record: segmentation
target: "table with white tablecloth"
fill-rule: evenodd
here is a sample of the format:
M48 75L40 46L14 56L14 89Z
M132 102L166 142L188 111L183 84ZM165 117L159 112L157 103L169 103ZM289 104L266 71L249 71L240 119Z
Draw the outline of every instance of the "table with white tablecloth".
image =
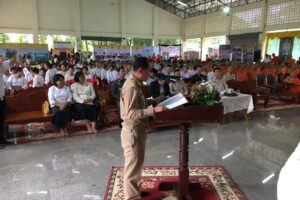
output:
M224 114L231 113L238 111L247 110L247 114L251 113L254 109L253 99L251 95L238 93L238 96L231 97L225 96L221 97L221 101L224 107Z

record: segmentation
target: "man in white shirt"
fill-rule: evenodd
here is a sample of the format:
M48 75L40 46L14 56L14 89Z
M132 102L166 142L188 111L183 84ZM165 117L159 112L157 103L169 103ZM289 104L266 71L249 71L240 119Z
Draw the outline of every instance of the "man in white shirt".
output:
M100 63L97 62L96 64L95 73L96 77L101 79L101 76L102 68L100 64Z
M270 56L267 54L265 54L265 56L263 60L264 63L270 63L271 59L270 61Z
M3 132L4 134L4 128L5 110L6 106L5 97L5 86L3 78L3 74L11 68L16 61L16 51L14 50L12 54L12 58L9 60L4 61L4 59L1 55L0 58L0 145L7 144L11 144L11 143L5 140L4 137ZM2 146L0 146L1 148L5 148Z
M89 70L91 75L94 77L97 77L97 69L95 65L93 64L92 64Z
M118 79L118 73L115 69L114 71L114 68L111 64L108 68L108 71L106 73L106 80L109 82L113 82Z
M192 76L190 72L188 71L188 67L187 66L183 66L182 69L181 73L180 74L181 78L190 78Z

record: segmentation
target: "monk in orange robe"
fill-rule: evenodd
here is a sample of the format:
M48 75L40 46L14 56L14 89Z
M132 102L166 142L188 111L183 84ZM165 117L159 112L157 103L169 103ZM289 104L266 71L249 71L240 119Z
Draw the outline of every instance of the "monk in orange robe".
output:
M249 78L248 71L245 67L241 67L238 71L237 78L239 81L243 81L248 79Z

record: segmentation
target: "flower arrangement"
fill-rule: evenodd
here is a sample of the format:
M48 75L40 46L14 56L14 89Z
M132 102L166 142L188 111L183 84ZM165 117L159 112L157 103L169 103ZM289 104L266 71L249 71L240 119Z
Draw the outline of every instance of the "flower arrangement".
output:
M220 96L219 92L214 89L214 86L212 82L202 82L202 83L194 85L191 89L191 99L193 104L207 105L211 106L215 104L220 103Z
M234 89L230 88L228 88L228 89L224 91L224 96L233 97L238 96L238 94Z

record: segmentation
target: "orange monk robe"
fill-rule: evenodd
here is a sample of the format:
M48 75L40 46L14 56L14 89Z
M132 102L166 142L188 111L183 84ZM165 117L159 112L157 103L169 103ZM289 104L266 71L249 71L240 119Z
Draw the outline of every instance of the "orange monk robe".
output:
M233 67L232 72L233 74L237 75L238 71L236 67Z
M252 69L254 70L250 70L249 75L250 79L252 80L256 80L256 78L259 73L260 72L256 69Z
M228 72L228 69L224 67L224 68L221 69L221 74L222 76Z
M207 69L207 73L210 72L214 71L213 70L212 66L209 66Z
M241 81L247 80L249 78L248 73L249 72L245 69L241 69L243 70L239 70L238 73L238 80Z
M269 72L269 69L268 68L264 68L262 72L266 77Z
M296 77L290 77L289 79L289 83L296 85L300 85L300 79Z
M272 77L276 77L277 73L277 71L275 67L274 67L272 68L271 69L271 74L274 76Z

